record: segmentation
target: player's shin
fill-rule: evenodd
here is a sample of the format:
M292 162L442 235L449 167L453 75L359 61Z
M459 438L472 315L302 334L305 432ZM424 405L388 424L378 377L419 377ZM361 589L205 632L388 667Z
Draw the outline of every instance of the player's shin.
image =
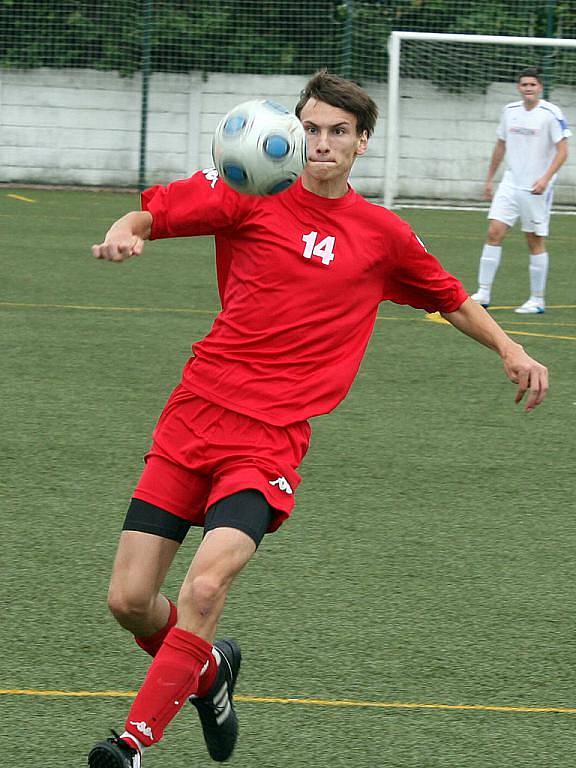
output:
M478 279L479 291L486 295L489 301L492 286L501 261L502 247L493 245L485 244L482 253L479 268Z
M548 271L548 253L544 252L537 254L531 254L529 270L530 278L530 289L531 297L544 300L546 283Z

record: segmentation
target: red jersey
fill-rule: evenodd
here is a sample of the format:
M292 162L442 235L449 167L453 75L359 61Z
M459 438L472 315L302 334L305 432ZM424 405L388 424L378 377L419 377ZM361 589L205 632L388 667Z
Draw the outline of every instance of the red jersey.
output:
M425 248L406 223L383 207L368 202L350 188L345 196L337 199L324 198L307 191L299 180L279 195L264 197L240 195L220 180L213 169L163 187L156 186L142 193L142 207L153 215L151 239L215 234L218 283L222 308L206 337L192 345L193 355L183 370L182 384L207 400L279 427L332 411L345 396L355 378L370 337L380 302L388 300L428 311L455 312L467 296L460 282L450 275Z

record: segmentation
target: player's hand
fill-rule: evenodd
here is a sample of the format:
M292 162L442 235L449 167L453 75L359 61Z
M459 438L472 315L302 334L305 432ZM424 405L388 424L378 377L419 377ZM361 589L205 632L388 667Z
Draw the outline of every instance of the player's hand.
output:
M531 194L536 195L541 195L545 192L548 185L548 181L546 178L542 177L535 182L531 190Z
M151 214L146 211L132 211L120 218L110 227L103 242L92 246L92 255L96 258L116 262L122 262L134 256L142 254L145 240L150 238L153 219Z
M132 234L120 235L117 234L113 235L109 234L103 243L92 245L92 255L96 258L116 262L122 262L134 256L138 256L142 253L144 245L144 240L138 236Z
M525 412L531 411L543 401L548 389L548 372L547 368L529 356L520 345L514 345L504 357L503 362L506 374L510 380L518 385L514 403L519 404L528 392L525 406Z
M484 190L484 199L491 200L492 200L493 196L493 185L492 181L488 181L485 185Z

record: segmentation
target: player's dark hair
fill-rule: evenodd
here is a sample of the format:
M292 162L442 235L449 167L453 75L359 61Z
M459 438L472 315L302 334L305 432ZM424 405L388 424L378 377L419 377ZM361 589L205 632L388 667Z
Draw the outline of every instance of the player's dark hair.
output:
M360 137L365 130L368 137L373 133L378 113L378 107L364 89L354 82L330 73L325 69L321 69L313 75L301 92L299 101L294 111L298 117L308 100L312 98L351 113L355 115L357 122L357 133Z
M519 72L517 76L517 82L519 83L522 78L526 77L535 78L542 86L542 78L539 71L537 67L526 67Z

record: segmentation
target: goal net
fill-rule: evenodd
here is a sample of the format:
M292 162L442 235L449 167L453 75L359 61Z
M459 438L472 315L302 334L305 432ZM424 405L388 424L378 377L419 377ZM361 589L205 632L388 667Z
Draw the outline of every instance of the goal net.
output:
M423 201L458 205L477 204L482 201L486 173L496 138L496 130L503 105L520 98L516 88L517 72L528 66L538 66L544 83L544 97L560 106L573 128L576 121L576 40L409 32L392 32L389 41L389 75L386 168L384 198L386 205ZM555 204L576 207L576 159L571 157L559 174L555 195Z

